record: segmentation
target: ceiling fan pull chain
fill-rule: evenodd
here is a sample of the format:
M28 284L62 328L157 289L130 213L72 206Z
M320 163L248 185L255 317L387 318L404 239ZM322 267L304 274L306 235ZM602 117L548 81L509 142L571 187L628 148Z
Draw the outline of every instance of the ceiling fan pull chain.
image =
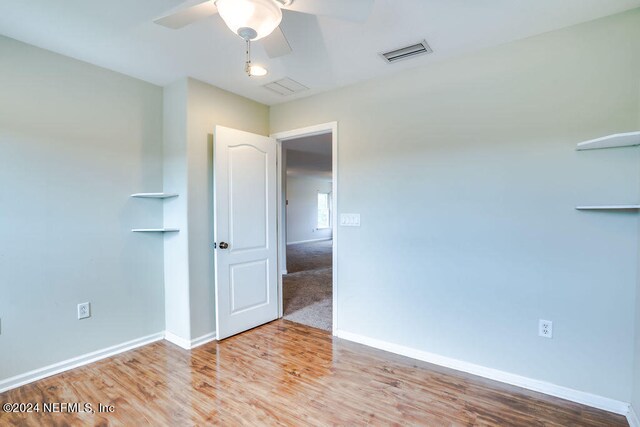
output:
M268 74L267 70L265 68L258 65L253 65L251 59L251 43L249 39L246 39L246 57L245 70L246 74L250 77L260 77L264 76Z
M250 40L246 38L246 55L245 72L249 75L247 76L251 77L251 67L250 48Z

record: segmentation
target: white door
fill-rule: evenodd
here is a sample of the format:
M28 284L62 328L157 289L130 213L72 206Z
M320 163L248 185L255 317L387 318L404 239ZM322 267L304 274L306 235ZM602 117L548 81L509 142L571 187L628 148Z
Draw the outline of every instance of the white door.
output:
M214 210L216 315L218 339L222 339L276 319L278 315L278 306L276 186L276 141L270 138L216 125L214 139Z

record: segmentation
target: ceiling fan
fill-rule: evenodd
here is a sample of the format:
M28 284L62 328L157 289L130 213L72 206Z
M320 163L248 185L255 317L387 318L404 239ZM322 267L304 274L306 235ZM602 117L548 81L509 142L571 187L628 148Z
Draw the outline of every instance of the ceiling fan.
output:
M252 64L250 58L250 42L263 39L262 44L269 58L275 58L289 54L292 50L287 39L279 25L282 19L283 11L290 11L323 16L328 16L340 19L359 22L366 20L371 11L374 0L205 0L191 0L184 4L175 12L155 20L157 24L173 29L178 29L204 18L214 15L219 14L230 30L246 41L246 50L247 58L245 66L245 70L249 76L262 76L267 74L266 69Z

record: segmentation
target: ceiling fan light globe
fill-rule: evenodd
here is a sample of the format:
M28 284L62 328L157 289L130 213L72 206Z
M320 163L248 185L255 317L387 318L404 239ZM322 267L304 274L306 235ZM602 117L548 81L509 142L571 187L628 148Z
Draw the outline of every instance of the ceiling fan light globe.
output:
M216 0L216 5L219 13L222 18L231 31L237 34L246 40L258 40L272 33L278 26L282 19L282 12L278 3L274 0ZM250 28L253 32L245 30ZM255 37L249 39L254 33Z

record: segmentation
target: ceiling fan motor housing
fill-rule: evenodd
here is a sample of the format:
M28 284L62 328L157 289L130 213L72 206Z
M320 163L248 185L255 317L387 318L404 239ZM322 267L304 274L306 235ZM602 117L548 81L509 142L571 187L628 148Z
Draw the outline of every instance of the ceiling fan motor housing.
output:
M278 26L282 19L282 4L277 0L216 0L215 5L217 6L218 12L229 28L245 40L258 40L272 33Z

